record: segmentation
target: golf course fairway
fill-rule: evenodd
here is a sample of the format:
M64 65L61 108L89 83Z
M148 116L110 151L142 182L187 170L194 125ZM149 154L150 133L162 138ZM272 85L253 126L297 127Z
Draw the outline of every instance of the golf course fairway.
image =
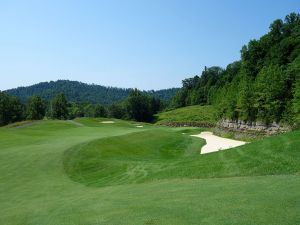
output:
M296 225L300 220L300 130L271 137L229 150L202 155L200 153L201 147L205 145L205 140L189 136L199 133L205 129L185 128L169 128L145 124L137 128L136 123L118 120L104 124L102 119L90 119L84 118L73 121L60 121L52 120L36 122L23 126L9 126L0 128L0 224L7 225L86 225L159 224L163 225L202 224L220 225L245 224L287 224Z

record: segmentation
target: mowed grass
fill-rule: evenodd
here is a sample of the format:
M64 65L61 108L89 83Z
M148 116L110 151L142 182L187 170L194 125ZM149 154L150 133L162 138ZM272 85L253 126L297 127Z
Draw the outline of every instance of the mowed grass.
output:
M207 124L212 126L216 124L217 120L216 115L216 108L213 106L208 105L206 106L194 105L196 106L191 106L180 108L173 110L165 112L160 113L156 115L156 119L158 124L165 124L178 122L183 123L196 122L201 124Z
M239 148L207 155L199 155L200 148L204 144L203 140L190 137L187 133L196 131L194 129L178 128L173 129L147 125L137 129L136 124L117 120L115 124L101 124L102 119L79 119L76 123L65 121L45 121L24 127L0 128L0 224L11 225L79 225L118 224L255 224L295 224L299 223L300 197L300 178L299 174L300 132L298 131L265 139Z
M151 178L153 174L175 167L179 159L184 159L186 155L194 155L199 156L199 151L205 142L200 139L192 138L179 132L174 132L163 129L152 130L114 137L106 138L101 139L80 145L74 147L65 152L64 159L65 170L70 177L76 181L84 183L88 185L104 186L118 184L142 182Z
M300 170L300 131L293 132L288 134L276 136L259 141L227 151L223 151L204 155L199 154L201 147L206 143L201 139L191 137L180 132L176 132L164 129L157 129L148 131L101 139L74 147L65 152L64 163L67 174L76 181L81 182L87 185L98 186L104 186L118 184L138 183L162 179L187 178L220 178L225 177L248 176L295 174Z

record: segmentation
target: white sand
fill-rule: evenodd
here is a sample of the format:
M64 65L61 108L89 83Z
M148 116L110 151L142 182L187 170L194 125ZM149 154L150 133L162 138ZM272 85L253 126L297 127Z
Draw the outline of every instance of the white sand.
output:
M143 128L143 126L139 125L135 126L138 128Z
M116 122L113 121L103 121L100 123L107 124L111 124Z
M201 132L200 134L196 135L190 135L192 136L202 138L206 140L206 145L202 147L201 152L201 154L211 153L212 152L216 152L222 150L228 149L240 146L245 144L248 142L238 141L234 140L225 138L219 137L215 135L214 136L212 132Z

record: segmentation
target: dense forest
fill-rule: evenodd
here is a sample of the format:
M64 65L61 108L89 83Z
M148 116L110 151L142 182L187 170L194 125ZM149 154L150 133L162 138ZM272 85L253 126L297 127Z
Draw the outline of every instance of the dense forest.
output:
M135 89L126 89L107 87L96 85L90 85L75 81L61 80L54 82L46 82L27 87L22 87L2 92L0 90L0 126L19 121L26 120L39 120L44 118L61 119L73 119L79 117L105 117L121 119L126 119L149 122L153 120L154 114L164 109L175 94L178 89L174 88L155 91L142 91Z
M284 20L279 19L274 21L270 26L269 32L258 40L252 40L241 49L241 60L229 64L225 69L216 66L204 69L201 76L196 76L192 78L183 80L183 85L181 89L173 99L170 108L176 108L198 104L207 105L212 104L217 106L220 118L230 119L235 121L240 120L251 122L252 121L259 121L268 124L274 122L293 124L295 119L300 112L300 14L292 13L286 16Z
M27 87L21 87L4 91L8 94L19 98L23 102L28 101L33 95L37 95L48 101L52 99L59 93L63 92L68 100L72 102L81 103L87 103L108 105L121 102L127 98L134 89L128 89L111 87L107 87L99 85L91 84L86 84L81 82L65 80L57 80L59 81L44 82ZM157 91L144 91L145 93L155 97L157 97L164 101L168 101L173 98L178 88L171 88Z
M69 102L63 92L57 94L49 102L37 95L33 95L26 103L22 103L17 97L11 96L3 92L0 92L0 126L7 125L7 124L24 120L40 120L44 118L59 119L61 120L72 119L80 117L105 117L150 122L154 119L153 115L166 107L166 104L157 97L152 96L136 89L133 89L125 100L120 103L114 103L108 106L100 105L102 104L83 103Z

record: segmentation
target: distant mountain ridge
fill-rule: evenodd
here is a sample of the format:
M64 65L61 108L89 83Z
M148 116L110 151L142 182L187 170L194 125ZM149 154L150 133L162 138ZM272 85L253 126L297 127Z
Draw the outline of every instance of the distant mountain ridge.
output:
M98 103L102 104L107 105L114 103L120 102L127 98L133 89L131 88L125 88L109 87L100 85L92 84L87 84L82 82L66 80L56 80L58 81L43 82L29 86L25 87L20 87L3 91L8 94L20 98L23 102L27 101L30 97L34 95L38 95L47 100L51 100L57 93L64 92L64 93L69 101L81 103L85 102L92 103ZM171 99L176 93L179 88L171 88L155 91L146 91L144 92L157 97L162 100L167 101Z

